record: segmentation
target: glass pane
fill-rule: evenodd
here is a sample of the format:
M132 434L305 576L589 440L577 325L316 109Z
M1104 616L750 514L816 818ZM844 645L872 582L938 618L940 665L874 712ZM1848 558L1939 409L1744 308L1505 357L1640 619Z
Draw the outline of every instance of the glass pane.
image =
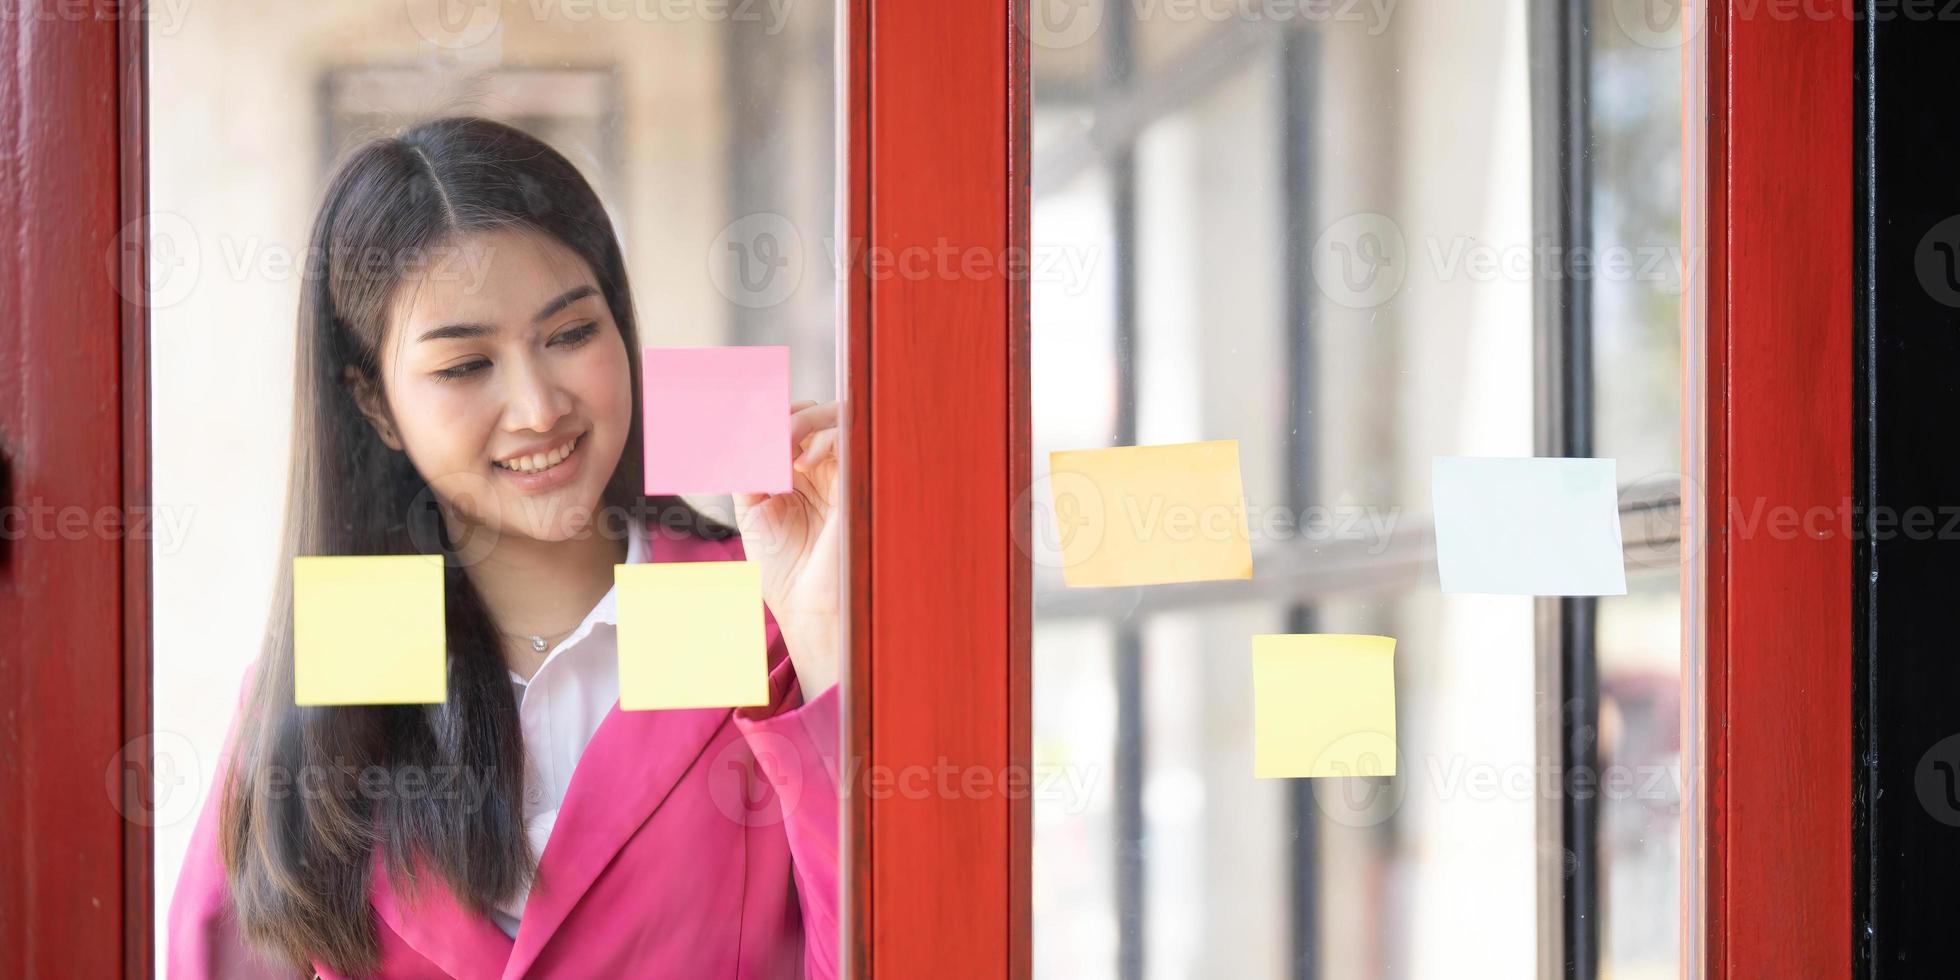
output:
M1061 548L1070 515L1063 500L1036 500L1033 678L1035 762L1071 772L1073 793L1035 797L1033 887L1036 974L1055 977L1517 977L1560 973L1567 902L1601 924L1601 976L1671 976L1679 959L1682 649L1679 523L1682 292L1693 263L1681 250L1683 33L1666 5L1596 0L1579 47L1543 49L1532 39L1553 4L1123 4L1040 0L1033 6L1033 248L1067 271L1032 286L1033 473L1048 477L1052 451L1236 440L1255 570L1250 580L1069 588ZM1567 649L1540 626L1559 600L1440 591L1429 475L1436 456L1551 456L1539 433L1555 384L1576 378L1590 386L1593 413L1559 420L1591 431L1596 456L1616 458L1629 594L1596 601L1600 778L1598 894L1565 887L1559 675ZM1270 633L1353 633L1392 636L1399 767L1394 777L1255 779L1251 636ZM1538 152L1559 133L1542 106L1561 63L1588 78L1590 240L1548 240L1534 190L1558 179ZM1593 368L1540 368L1549 331L1538 303L1563 274L1586 280ZM1574 245L1601 260L1560 271Z
M713 737L664 719L687 713L620 711L619 642L634 611L611 592L613 563L727 560L723 529L739 529L750 556L772 561L768 498L738 513L728 491L779 490L720 474L656 483L674 445L726 421L641 414L641 347L787 347L787 393L763 371L739 382L768 409L759 424L788 430L789 398L824 403L804 413L818 432L840 389L835 280L807 262L835 222L835 6L826 0L792 4L505 4L476 0L368 0L292 7L223 0L152 22L149 39L154 501L182 522L155 546L155 728L171 738L158 789L169 797L155 829L158 961L225 955L211 884L212 844L195 837L214 813L225 734L259 704L242 685L290 652L289 556L359 554L362 535L411 551L448 553L446 607L415 607L447 628L447 702L439 707L297 707L290 677L263 756L240 768L256 779L303 753L289 740L302 731L389 775L447 759L484 787L480 798L415 797L405 780L349 812L400 831L390 814L422 812L432 823L408 841L451 848L439 881L471 868L467 899L502 898L467 922L379 923L420 950L437 927L462 931L468 955L509 956L497 939L565 920L533 969L604 972L621 949L674 974L714 973L734 958L795 968L838 947L804 938L838 928L839 897L810 887L835 880L836 826L821 827L825 807L789 809L776 778L836 731L833 684L840 639L802 628L817 617L776 617L787 643L737 645L743 694L705 694L707 705L761 704ZM556 878L581 901L615 901L633 861L698 860L702 880L736 887L639 890L646 935L571 939L578 919L536 897ZM640 838L607 842L596 828L638 802L608 786L657 783L615 768L632 759L674 787ZM422 511L373 497L369 463L418 489ZM619 848L613 877L580 882L579 847ZM261 896L254 924L324 929L332 918L283 912ZM280 857L315 853L328 832L308 822ZM795 823L811 823L828 856L791 843ZM470 328L440 339L403 339L434 322ZM693 833L683 822L706 806L730 815ZM835 457L795 480L822 488L835 475ZM281 796L262 811L324 817ZM289 902L329 893L318 881L301 881ZM449 344L437 365L416 352L427 343ZM763 628L742 614L717 633ZM359 909L358 882L331 891ZM484 120L445 130L434 119ZM703 451L687 463L728 462Z

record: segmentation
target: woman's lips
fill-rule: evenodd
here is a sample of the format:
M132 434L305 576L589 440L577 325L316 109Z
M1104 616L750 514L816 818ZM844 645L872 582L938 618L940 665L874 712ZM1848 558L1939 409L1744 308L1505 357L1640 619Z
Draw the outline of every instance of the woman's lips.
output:
M493 461L493 470L520 492L538 492L562 486L577 476L583 457L580 451L585 436L581 434L560 447L544 452L522 457L515 461ZM535 468L525 470L516 469L513 464Z

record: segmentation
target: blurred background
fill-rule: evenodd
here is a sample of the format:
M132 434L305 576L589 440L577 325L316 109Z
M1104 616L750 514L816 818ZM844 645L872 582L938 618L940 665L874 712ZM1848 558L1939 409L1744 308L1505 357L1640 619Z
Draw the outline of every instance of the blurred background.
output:
M1407 0L1388 4L1038 0L1033 3L1033 470L1043 476L1051 450L1239 439L1256 563L1255 581L1140 589L1063 590L1046 507L1035 506L1034 763L1072 778L1034 800L1033 923L1039 977L1460 978L1559 976L1568 857L1559 832L1557 646L1540 641L1533 598L1439 594L1434 572L1429 483L1432 456L1536 456L1535 413L1548 402L1534 342L1534 289L1559 260L1534 233L1535 119L1531 31L1550 3ZM1562 64L1585 79L1591 234L1593 455L1617 458L1631 594L1597 602L1599 809L1598 889L1574 905L1599 931L1601 977L1674 977L1680 956L1682 659L1676 493L1680 478L1682 230L1682 34L1679 5L1645 0L1572 0L1589 26ZM1397 777L1311 781L1252 779L1251 633L1350 632L1395 636L1400 759Z
M302 248L331 166L361 141L436 115L471 113L505 120L550 141L583 170L609 208L627 258L642 342L651 345L788 344L795 398L836 398L836 278L831 271L835 172L835 11L829 0L778 0L748 4L353 0L297 5L205 0L151 21L149 187L153 216L151 403L155 506L184 525L155 544L155 731L183 736L172 766L160 761L155 852L158 962L167 958L163 918L249 662L262 640L281 531L292 409L292 361ZM771 243L781 262L758 253Z

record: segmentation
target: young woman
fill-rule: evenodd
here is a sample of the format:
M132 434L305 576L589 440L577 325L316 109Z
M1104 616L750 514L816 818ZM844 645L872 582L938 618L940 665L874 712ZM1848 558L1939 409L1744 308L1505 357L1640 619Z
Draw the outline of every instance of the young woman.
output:
M643 495L637 331L621 253L600 200L564 156L514 129L480 119L441 119L365 145L334 176L315 222L301 295L287 541L265 646L250 678L170 910L171 976L474 977L782 977L835 975L837 950L837 406L785 405L792 416L793 491L736 498L736 534L674 500ZM449 692L442 705L295 707L291 556L406 554L444 555ZM645 712L619 711L612 566L621 562L730 560L745 554L763 565L771 702L763 708Z

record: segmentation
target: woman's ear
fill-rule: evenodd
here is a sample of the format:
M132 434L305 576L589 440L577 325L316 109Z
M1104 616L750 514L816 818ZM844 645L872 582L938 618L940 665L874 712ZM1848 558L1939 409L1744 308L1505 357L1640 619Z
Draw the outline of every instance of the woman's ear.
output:
M403 445L395 428L385 400L375 380L362 372L354 365L347 365L343 370L343 382L354 398L359 409L382 441L392 450L403 451Z

